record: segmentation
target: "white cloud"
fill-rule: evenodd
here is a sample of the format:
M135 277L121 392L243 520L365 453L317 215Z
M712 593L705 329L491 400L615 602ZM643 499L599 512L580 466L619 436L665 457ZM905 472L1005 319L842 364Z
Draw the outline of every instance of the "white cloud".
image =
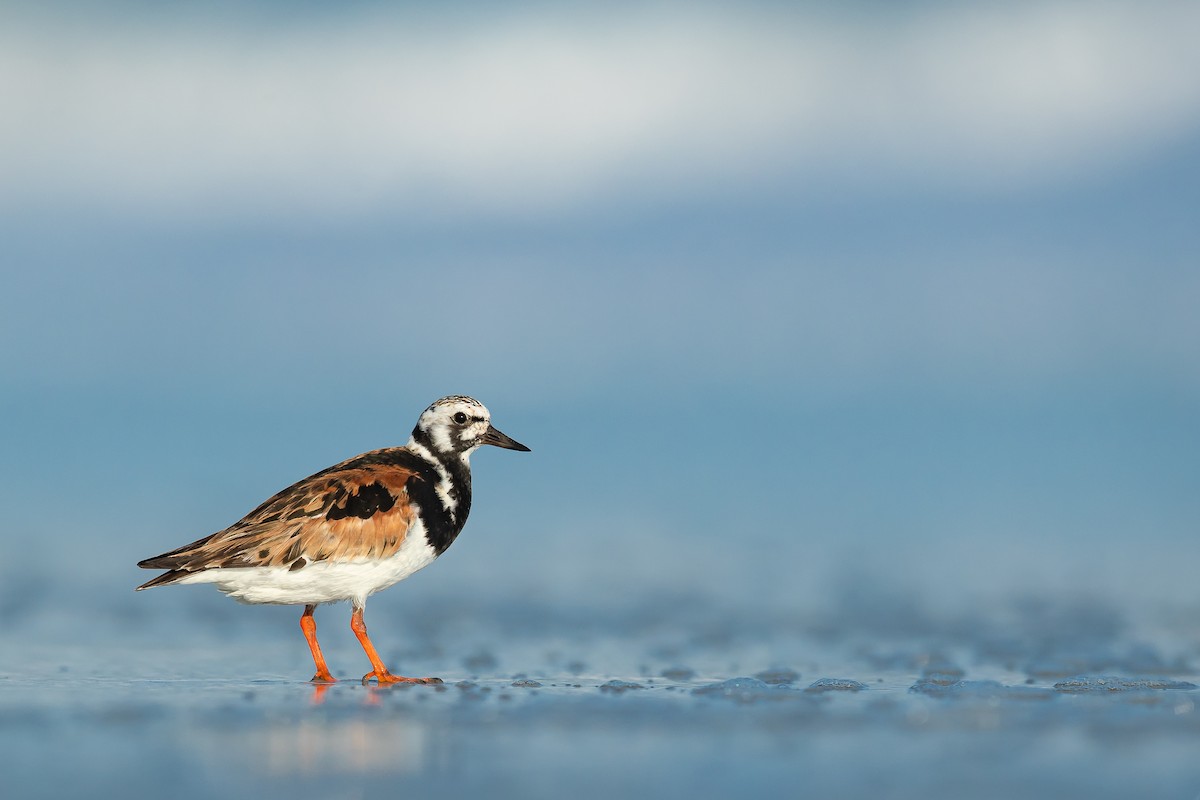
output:
M352 214L380 204L432 211L537 214L555 206L581 207L631 191L670 198L788 175L814 184L868 188L897 182L974 192L1051 183L1138 157L1196 131L1200 123L1200 7L1192 3L980 3L871 18L756 10L663 8L614 19L546 11L518 12L463 26L375 13L297 23L273 32L237 19L199 27L192 21L127 24L115 19L74 28L15 18L0 26L0 202L10 208L34 200L126 207L137 213L236 214L277 210Z

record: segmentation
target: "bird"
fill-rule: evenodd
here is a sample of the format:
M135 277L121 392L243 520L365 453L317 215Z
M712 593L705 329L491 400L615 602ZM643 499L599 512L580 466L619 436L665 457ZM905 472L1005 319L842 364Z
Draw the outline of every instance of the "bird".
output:
M484 444L527 453L530 449L491 426L491 414L481 402L462 394L438 398L421 414L406 445L365 452L306 477L270 497L231 526L179 548L138 562L141 568L167 571L135 588L139 591L165 585L211 583L227 595L246 604L304 604L300 625L315 663L314 684L335 683L317 641L314 611L322 603L351 602L351 628L373 667L362 679L362 684L441 683L439 678L412 678L391 673L379 656L366 630L364 612L367 597L396 583L434 562L455 540L465 525L471 506L470 455Z

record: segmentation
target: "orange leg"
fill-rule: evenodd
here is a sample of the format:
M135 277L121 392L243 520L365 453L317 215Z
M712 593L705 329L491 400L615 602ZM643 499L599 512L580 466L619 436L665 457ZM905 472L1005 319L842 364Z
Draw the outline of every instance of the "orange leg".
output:
M373 667L373 671L365 675L362 680L365 685L373 677L379 684L410 683L439 684L443 681L438 678L413 678L394 675L388 671L379 656L368 635L363 618L363 608L355 607L352 612L351 627L369 659Z
M310 648L316 669L312 682L319 683L331 683L336 681L328 669L316 637L316 626L314 616L315 605L306 605L305 609L300 621L301 627Z

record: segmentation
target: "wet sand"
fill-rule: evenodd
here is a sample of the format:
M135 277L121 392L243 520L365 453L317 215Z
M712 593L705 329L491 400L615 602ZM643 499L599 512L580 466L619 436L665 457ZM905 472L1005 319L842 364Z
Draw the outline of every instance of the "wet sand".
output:
M813 615L760 603L732 609L694 598L631 598L607 612L526 606L513 597L486 605L443 595L429 615L400 617L386 602L367 618L386 658L407 674L439 674L444 685L375 687L358 682L367 664L344 628L346 607L322 607L317 617L337 684L317 687L305 681L312 668L291 609L244 609L213 595L185 591L71 628L71 616L9 631L0 664L0 748L4 754L6 797L292 797L296 796L687 797L1197 797L1200 793L1199 641L1185 611L1141 621L1119 608L1091 602L1013 600L1008 606L983 609L901 609L884 597L844 603L834 614Z

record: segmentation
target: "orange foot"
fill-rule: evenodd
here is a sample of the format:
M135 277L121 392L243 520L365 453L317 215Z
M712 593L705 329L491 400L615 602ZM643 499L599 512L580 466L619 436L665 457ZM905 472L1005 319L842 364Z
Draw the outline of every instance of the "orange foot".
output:
M337 679L333 677L328 670L318 670L309 682L319 684L336 683Z
M385 670L381 674L377 669L365 674L362 680L363 685L367 685L371 679L375 679L379 685L408 683L421 684L441 684L444 682L440 678L432 677L418 678L399 676L393 674Z

